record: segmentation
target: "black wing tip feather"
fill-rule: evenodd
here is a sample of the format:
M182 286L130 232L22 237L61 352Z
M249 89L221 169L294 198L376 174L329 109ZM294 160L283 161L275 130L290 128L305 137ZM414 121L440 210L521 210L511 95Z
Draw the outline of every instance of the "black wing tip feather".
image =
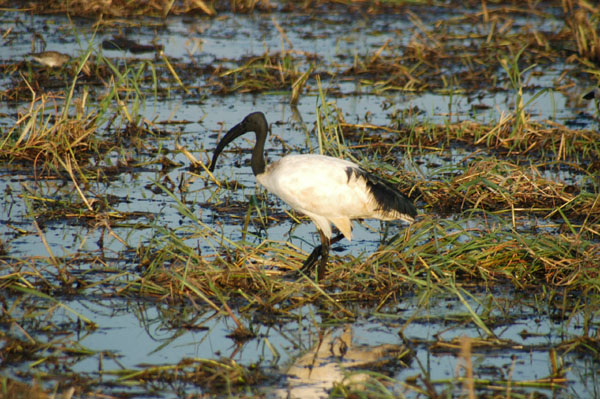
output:
M359 168L347 167L346 172L349 180L353 174L364 179L369 189L379 206L380 210L385 211L396 211L414 218L417 216L417 209L411 200L401 192L383 179L364 170Z

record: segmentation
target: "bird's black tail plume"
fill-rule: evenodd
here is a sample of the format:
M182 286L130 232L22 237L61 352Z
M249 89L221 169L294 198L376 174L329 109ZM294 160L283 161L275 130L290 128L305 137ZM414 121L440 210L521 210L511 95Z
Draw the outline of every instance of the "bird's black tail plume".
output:
M364 179L369 190L377 203L379 210L386 212L396 212L413 218L417 216L417 209L410 199L397 189L390 183L379 177L359 168L346 168L349 180L353 173L358 178Z

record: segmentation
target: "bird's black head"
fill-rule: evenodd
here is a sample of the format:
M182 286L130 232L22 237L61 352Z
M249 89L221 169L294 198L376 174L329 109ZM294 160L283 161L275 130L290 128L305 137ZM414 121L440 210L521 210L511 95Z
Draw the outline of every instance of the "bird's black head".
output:
M268 132L268 124L265 115L261 112L254 112L247 115L239 125L241 125L245 131L264 132Z
M215 168L217 159L220 154L227 145L240 136L248 132L256 132L256 143L254 148L251 162L253 171L255 175L263 173L266 165L263 154L266 138L268 131L268 124L264 114L261 112L253 112L245 117L242 121L229 130L219 143L214 151L213 156L209 169L212 173Z

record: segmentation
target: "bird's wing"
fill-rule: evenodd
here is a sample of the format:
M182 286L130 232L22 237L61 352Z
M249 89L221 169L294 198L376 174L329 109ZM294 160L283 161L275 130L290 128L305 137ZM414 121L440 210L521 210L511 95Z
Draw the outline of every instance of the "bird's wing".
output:
M295 155L285 157L270 166L263 176L258 177L258 181L271 192L278 196L296 210L308 212L328 217L353 217L362 212L367 199L366 194L360 185L349 179L345 168L356 166L353 163L336 158L312 155Z

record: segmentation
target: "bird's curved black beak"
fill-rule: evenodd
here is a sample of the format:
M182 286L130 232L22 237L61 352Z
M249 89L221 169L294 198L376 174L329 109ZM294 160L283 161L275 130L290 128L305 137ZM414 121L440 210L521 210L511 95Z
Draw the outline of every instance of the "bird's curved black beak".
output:
M236 125L228 131L226 135L220 141L214 151L211 163L208 170L212 173L216 166L216 162L218 157L225 147L234 140L240 136L248 132L247 128L243 122Z
M258 151L260 156L253 155L253 158L257 158L257 162L263 164L262 167L264 170L264 160L262 154L264 143L268 129L268 125L265 117L262 112L253 112L245 117L243 121L231 128L218 144L214 151L212 160L209 169L212 174L216 166L216 162L218 157L225 147L234 140L245 133L253 131L257 134L257 143L255 146L254 152Z

